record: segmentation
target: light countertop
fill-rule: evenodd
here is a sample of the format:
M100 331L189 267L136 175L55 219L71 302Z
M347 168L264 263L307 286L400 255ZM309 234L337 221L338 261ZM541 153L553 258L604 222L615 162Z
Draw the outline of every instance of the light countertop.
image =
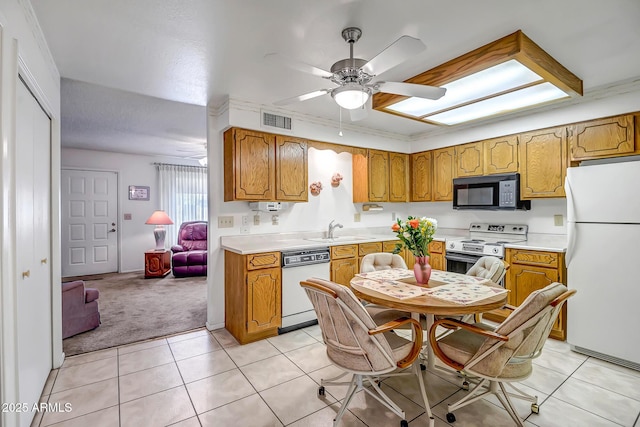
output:
M336 232L336 240L322 239L323 232L278 233L274 234L226 236L221 237L221 248L243 255L266 252L273 252L295 250L301 250L340 245L396 240L395 234L391 230L377 229L362 229L340 230ZM507 248L525 249L558 252L566 252L567 240L565 235L560 235L529 233L527 242L507 244ZM444 241L448 239L464 237L468 235L468 229L439 228L433 240Z

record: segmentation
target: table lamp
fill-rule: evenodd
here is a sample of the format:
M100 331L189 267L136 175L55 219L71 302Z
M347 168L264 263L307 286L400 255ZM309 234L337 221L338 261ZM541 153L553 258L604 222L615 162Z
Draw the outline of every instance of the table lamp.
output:
M154 230L154 235L156 242L156 251L162 251L164 250L166 230L164 229L164 225L169 225L174 224L173 222L163 210L156 210L149 218L144 224L155 225L157 226Z

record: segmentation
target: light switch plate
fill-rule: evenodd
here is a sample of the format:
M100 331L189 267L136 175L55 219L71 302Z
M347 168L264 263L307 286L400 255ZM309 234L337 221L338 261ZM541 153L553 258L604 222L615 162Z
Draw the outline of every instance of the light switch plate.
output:
M357 213L354 213L354 222L360 222L361 220L361 214L359 212L355 212Z
M218 219L218 228L233 228L234 222L233 216L219 216Z
M132 214L130 213L124 213L123 215L123 219L126 220L132 220Z

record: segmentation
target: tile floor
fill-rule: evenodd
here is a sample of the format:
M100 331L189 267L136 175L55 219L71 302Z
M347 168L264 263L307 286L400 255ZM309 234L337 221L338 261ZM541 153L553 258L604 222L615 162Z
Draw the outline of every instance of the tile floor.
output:
M43 391L42 402L71 404L71 412L40 412L31 426L84 427L172 426L179 427L237 426L254 427L281 426L330 426L346 389L339 387L328 387L324 399L316 397L320 378L328 378L339 372L326 357L318 325L240 347L226 330L203 330L91 353L69 357L60 369L52 371ZM526 418L526 427L609 426L640 427L640 373L572 352L566 343L549 340L541 357L535 360L534 374L523 383L523 390L539 395L540 415L530 414L528 403L517 402L519 414ZM361 391L355 396L340 425L358 427L399 426L399 419ZM382 387L406 412L410 427L429 426L414 377L386 379ZM429 399L436 417L436 427L449 426L445 421L446 405L467 393L459 388L460 379L451 373L425 373ZM456 427L483 426L499 427L515 425L495 399L478 401L456 412Z

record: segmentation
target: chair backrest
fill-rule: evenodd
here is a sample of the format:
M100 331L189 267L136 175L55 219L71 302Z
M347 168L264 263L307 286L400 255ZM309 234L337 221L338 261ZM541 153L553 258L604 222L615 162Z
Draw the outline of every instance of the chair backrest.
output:
M520 306L495 329L496 333L507 336L509 340L505 342L487 338L483 344L464 368L472 367L472 370L491 376L497 376L510 364L518 364L529 361L539 355L561 309L568 298L575 294L576 290L568 290L566 286L558 282L554 282L542 289L537 290L531 293Z
M186 250L207 250L207 233L208 223L205 221L189 221L181 224L178 233L178 238L177 243L182 246Z
M311 278L300 283L305 290L314 307L327 349L327 355L336 365L348 370L363 373L381 373L393 371L397 366L390 346L383 334L369 335L368 331L378 327L356 297L349 288L330 281L316 278Z
M496 283L500 282L506 273L507 265L499 258L491 256L483 256L467 271L467 275L485 278L490 280Z
M366 273L381 270L395 268L408 268L404 260L400 255L389 253L373 253L364 256L361 263L360 269L360 273Z

